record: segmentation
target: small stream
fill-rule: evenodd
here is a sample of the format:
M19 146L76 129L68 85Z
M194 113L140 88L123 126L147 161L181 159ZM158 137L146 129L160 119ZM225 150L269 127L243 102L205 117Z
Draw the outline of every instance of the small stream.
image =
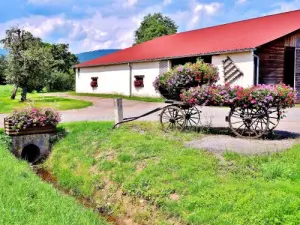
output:
M124 225L125 223L121 220L117 218L110 215L105 214L102 210L97 208L96 204L91 201L90 199L83 197L79 197L71 195L68 191L59 186L57 177L56 177L48 171L43 168L41 168L37 166L33 166L33 171L44 181L48 183L51 183L56 189L65 194L74 198L82 205L87 208L91 209L99 215L99 217L104 218L111 224L116 225Z

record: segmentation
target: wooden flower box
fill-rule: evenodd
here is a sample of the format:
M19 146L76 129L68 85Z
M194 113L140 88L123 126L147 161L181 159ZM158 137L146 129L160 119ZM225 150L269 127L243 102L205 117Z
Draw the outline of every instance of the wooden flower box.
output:
M137 88L141 87L145 87L144 86L143 80L135 80L134 82L134 86Z
M56 132L56 126L50 125L43 127L30 127L25 129L21 129L18 131L13 130L12 127L12 123L4 119L4 126L5 134L6 134L10 136L18 136L36 134L54 133Z

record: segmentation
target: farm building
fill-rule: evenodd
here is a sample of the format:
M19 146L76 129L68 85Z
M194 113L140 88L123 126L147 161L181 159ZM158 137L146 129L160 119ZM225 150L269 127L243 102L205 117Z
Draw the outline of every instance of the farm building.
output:
M76 93L116 93L125 95L148 96L158 96L152 84L157 75L166 71L172 67L187 62L195 62L200 56L205 62L215 64L219 69L220 77L219 84L228 83L245 87L256 84L274 84L283 82L293 87L300 93L300 10L257 18L196 30L160 37L150 41L77 65L76 84ZM92 82L95 87L90 87Z

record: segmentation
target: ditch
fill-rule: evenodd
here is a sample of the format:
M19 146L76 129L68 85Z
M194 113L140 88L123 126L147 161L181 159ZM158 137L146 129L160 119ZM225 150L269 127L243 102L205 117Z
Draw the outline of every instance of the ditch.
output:
M76 199L80 204L87 208L91 209L101 217L106 219L109 224L118 225L128 225L124 221L111 215L106 214L101 208L97 208L96 204L91 200L92 199L72 195L66 190L62 188L59 186L57 177L56 177L48 171L43 168L39 166L36 165L32 167L34 172L45 182L52 184L57 190Z

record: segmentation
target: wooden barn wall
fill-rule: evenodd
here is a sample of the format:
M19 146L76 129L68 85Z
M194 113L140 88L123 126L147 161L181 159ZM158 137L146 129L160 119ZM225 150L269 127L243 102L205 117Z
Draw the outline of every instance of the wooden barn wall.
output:
M269 84L276 84L284 81L284 67L285 47L296 47L296 42L300 37L300 30L297 31L292 33L286 36L264 45L257 49L256 53L260 58L260 83Z
M269 43L261 47L257 50L257 55L259 56L260 60L260 78L259 82L265 84L274 84L278 83L283 82L284 78L284 56L285 44L285 40L286 39L282 38L275 41Z
M300 99L300 49L297 49L296 52L296 58L295 73L295 88L297 92L297 99Z
M300 40L300 30L298 31L297 31L293 33L292 34L285 37L285 46L290 47L294 47L296 46L296 42L299 38Z

